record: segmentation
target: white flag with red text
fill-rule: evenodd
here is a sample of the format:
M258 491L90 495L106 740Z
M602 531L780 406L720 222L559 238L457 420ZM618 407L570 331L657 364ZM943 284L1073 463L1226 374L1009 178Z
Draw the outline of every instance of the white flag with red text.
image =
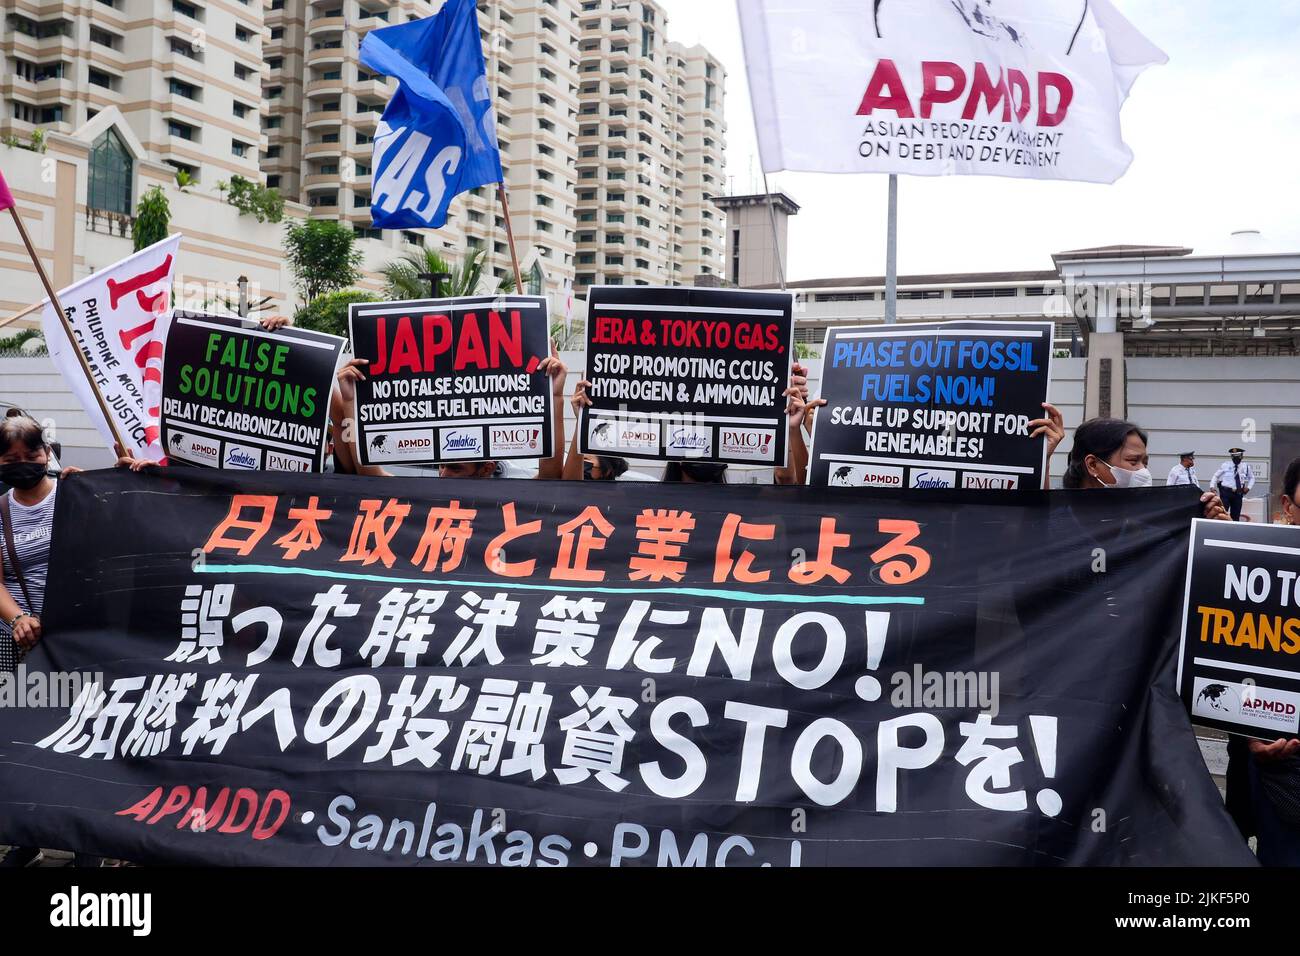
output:
M1121 137L1120 110L1136 77L1147 67L1167 62L1167 56L1104 0L737 0L763 171L903 173L918 175L991 175L1112 183L1126 171L1134 156Z
M165 455L160 440L160 410L163 351L172 313L171 290L180 235L173 235L60 291L59 298L93 374L94 385L88 380L52 303L46 302L42 318L43 334L52 360L110 449L114 441L92 389L98 390L132 456L161 460Z

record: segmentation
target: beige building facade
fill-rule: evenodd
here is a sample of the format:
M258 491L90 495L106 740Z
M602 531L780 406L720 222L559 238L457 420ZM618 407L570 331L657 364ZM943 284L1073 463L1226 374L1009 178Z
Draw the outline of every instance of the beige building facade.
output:
M379 269L402 254L432 248L454 264L476 249L485 252L488 287L513 272L505 213L495 188L487 186L457 198L443 230L373 230L370 219L372 137L396 81L371 74L359 61L360 42L369 30L430 15L442 5L436 0L89 0L49 3L1 0L0 51L4 59L0 133L15 149L64 137L85 141L80 132L111 108L115 118L88 147L103 149L117 163L85 163L79 204L94 230L126 235L141 194L156 181L175 195L174 226L190 225L180 211L201 200L221 212L205 216L204 225L234 216L228 242L257 247L274 228L222 208L225 186L235 174L280 190L292 213L346 221L362 234L368 288L380 288ZM554 314L564 314L571 295L594 283L690 284L696 276L722 274L726 223L710 197L722 191L725 166L724 69L705 49L671 42L662 8L649 0L479 0L477 8L498 130L516 248L526 290L551 295ZM133 172L98 176L93 170L130 165ZM175 185L177 171L194 181L183 193ZM283 275L267 286L288 296ZM3 296L25 306L26 290Z

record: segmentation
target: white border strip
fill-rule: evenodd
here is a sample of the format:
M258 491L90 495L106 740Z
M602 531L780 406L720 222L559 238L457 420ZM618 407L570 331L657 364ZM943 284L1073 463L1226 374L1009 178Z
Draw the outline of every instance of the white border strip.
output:
M369 431L374 434L400 432L435 427L453 427L488 426L499 424L545 424L545 416L518 418L513 417L484 419L480 418L415 422L402 422L391 427L376 423L368 423Z
M940 332L929 330L869 331L850 333L842 333L836 337L841 340L872 338L926 337L940 338L981 337L1016 338L1042 338L1045 333L1041 330L1023 330L1008 328L1009 329L985 330L959 329Z
M188 325L210 329L229 334L235 333L247 335L259 338L274 339L281 343L293 343L321 349L332 350L336 347L331 343L314 341L306 337L290 336L275 332L267 332L257 325L247 326L230 326L198 320L186 317L175 319L178 324Z
M393 303L388 305L357 308L356 314L364 316L383 314L425 312L434 313L479 310L492 311L493 302L484 302L475 304L453 305L422 304L417 299L409 303ZM512 302L508 304L508 310L543 308L542 303L534 302L523 302L516 304Z
M1236 550L1300 556L1300 548L1295 548L1273 545L1269 545L1219 539L1213 539L1207 538L1203 543L1205 547L1226 548L1232 550Z
M613 311L684 313L695 313L784 317L786 311L751 308L690 306L676 306L645 304L626 304L604 303L602 309Z
M901 464L962 471L997 472L1033 475L1033 468L1025 466L1007 466L894 457L888 458L842 455L826 455L825 460L830 463L840 462L861 464L894 465Z
M591 409L584 409L591 418L605 419L609 418L630 422L636 422L642 420L666 420L684 425L707 424L717 424L724 425L733 424L766 427L779 426L779 419L718 416L699 416L677 413L641 412Z
M1252 673L1295 681L1300 680L1300 676L1297 672L1246 664L1216 660L1209 658L1197 657L1193 659L1194 665L1211 667L1225 670Z

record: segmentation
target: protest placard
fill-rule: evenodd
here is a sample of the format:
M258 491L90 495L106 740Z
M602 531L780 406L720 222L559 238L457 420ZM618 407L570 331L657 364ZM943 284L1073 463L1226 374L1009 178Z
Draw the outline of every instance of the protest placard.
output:
M614 455L657 460L690 460L745 464L783 465L786 461L785 392L793 360L791 294L720 289L605 286L589 290L585 370L592 406L584 411L580 425L580 447L584 454Z
M252 470L318 472L323 469L331 391L345 341L339 337L290 327L268 332L257 323L228 316L176 312L168 333L163 367L162 438L168 457L195 466Z
M1199 519L1194 524L1188 551L1178 689L1189 712L1197 723L1271 741L1300 733L1300 534L1292 527Z
M1030 438L1029 421L1043 416L1049 383L1053 327L1051 322L1000 323L966 321L829 329L824 346L821 396L829 403L816 414L809 477L809 484L904 488L1039 489L1046 462L1046 442Z
M553 453L553 405L551 383L539 365L550 354L549 315L545 296L494 296L350 306L351 340L356 358L366 359L365 380L356 384L357 443L363 464L436 464L446 462L549 458Z

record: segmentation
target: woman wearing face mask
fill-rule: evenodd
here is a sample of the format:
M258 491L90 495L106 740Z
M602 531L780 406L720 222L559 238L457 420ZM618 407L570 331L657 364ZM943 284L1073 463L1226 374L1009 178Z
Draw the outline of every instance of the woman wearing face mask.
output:
M0 672L15 670L20 658L41 638L41 617L57 484L49 473L50 451L39 423L14 409L0 423L0 483L10 488L0 499L0 555L3 565L3 577L0 581Z
M1062 485L1068 489L1100 489L1147 488L1152 486L1152 476L1148 467L1147 434L1135 424L1124 420L1099 418L1085 422L1077 428ZM1230 520L1218 496L1210 491L1201 496L1204 516L1209 519Z

